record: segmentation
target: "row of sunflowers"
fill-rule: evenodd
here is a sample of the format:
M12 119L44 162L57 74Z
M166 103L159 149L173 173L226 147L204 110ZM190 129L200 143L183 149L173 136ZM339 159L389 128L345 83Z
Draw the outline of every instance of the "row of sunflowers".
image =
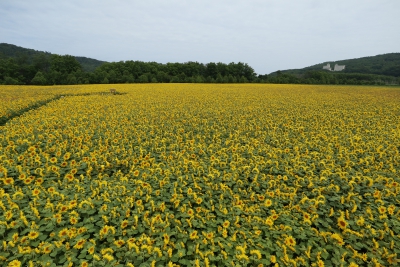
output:
M399 88L280 85L143 84L113 86L125 95L89 94L108 91L108 87L101 85L55 88L61 92L89 93L85 96L67 96L25 113L0 127L0 266L289 266L397 266L400 262L400 103ZM31 93L51 97L53 87L20 88L0 87L0 98L12 91L23 98Z

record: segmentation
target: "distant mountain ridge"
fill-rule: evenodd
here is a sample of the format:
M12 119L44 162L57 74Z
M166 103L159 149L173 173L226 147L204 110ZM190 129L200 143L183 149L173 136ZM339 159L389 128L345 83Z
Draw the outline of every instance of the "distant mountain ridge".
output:
M336 64L341 65L345 65L345 69L340 72L345 73L352 73L369 74L384 75L389 76L400 77L400 53L388 53L386 54L350 59L334 61L328 61L307 67L300 69L296 69L280 70L281 73L302 75L309 71L315 71L317 70L326 71L328 70L323 70L323 66L329 64L333 66ZM272 75L276 74L278 72L273 72Z
M11 44L4 43L0 43L0 58L16 58L21 57L29 63L33 63L32 62L35 56L40 55L50 56L54 54L53 53L26 48L21 47ZM96 68L107 62L80 56L74 56L81 65L84 71L93 72Z

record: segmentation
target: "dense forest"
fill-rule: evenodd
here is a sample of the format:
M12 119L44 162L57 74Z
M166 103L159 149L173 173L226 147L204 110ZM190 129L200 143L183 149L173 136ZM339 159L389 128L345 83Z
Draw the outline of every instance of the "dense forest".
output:
M252 67L245 63L216 63L212 62L205 64L197 62L173 63L164 64L155 62L129 61L113 62L111 63L83 57L76 57L69 55L60 55L28 49L9 44L1 43L0 48L0 84L24 84L43 85L66 84L133 83L256 83L290 83L313 84L347 84L380 85L391 84L396 85L400 83L400 76L396 68L400 66L400 62L397 58L398 54L386 54L394 55L392 61L388 60L388 65L382 65L381 69L392 72L379 73L367 72L353 73L347 64L345 72L330 72L322 70L322 63L320 69L312 68L297 70L279 71L268 75L264 74L257 75ZM346 61L340 61L341 65ZM381 75L389 73L392 75Z

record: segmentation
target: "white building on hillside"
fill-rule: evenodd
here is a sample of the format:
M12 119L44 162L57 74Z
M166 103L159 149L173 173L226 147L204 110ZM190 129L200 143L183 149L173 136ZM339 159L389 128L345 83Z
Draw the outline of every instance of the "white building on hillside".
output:
M345 65L341 65L335 64L333 72L334 71L341 71L345 69Z
M331 68L329 63L325 66L323 66L323 69L331 71Z
M341 71L345 69L345 65L341 65L335 64L334 69L332 70L330 65L328 62L327 65L326 65L321 68L329 71Z

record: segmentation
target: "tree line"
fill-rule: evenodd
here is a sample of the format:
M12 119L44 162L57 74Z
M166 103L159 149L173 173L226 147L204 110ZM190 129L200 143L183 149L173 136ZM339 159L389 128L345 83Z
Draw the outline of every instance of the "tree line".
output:
M108 63L104 63L91 72L85 71L75 57L68 55L55 55L37 54L33 58L31 63L21 58L0 58L0 84L26 84L43 85L66 84L96 84L119 83L206 83L238 83L253 82L257 80L257 76L253 68L247 64L242 62L225 64L226 63L210 63L204 64L197 62L175 63L168 63L164 64L153 62L131 61L125 61Z
M169 63L164 64L155 62L127 61L103 63L92 71L86 71L75 57L68 55L59 55L47 53L38 53L29 58L23 54L16 57L10 57L0 56L0 84L50 85L77 84L153 83L283 83L306 84L348 84L373 85L400 84L400 77L370 74L329 72L321 70L311 70L301 74L294 74L278 72L270 75L257 75L252 67L245 63L216 63L212 62L205 64L197 62Z
M400 77L381 75L372 74L356 73L332 72L327 71L323 70L311 70L305 72L302 74L297 74L283 73L279 71L267 77L266 80L268 83L289 84L320 84L343 85L400 85Z

